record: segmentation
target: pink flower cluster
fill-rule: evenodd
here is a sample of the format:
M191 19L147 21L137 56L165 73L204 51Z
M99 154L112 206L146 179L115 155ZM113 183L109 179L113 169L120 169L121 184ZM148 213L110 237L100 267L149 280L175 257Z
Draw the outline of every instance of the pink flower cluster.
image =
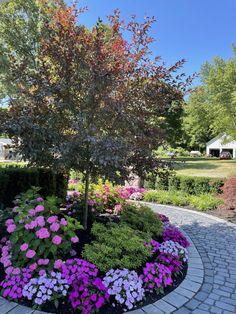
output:
M167 254L169 253L160 252L160 253L157 258L157 262L166 266L167 267L168 267L172 274L174 276L178 275L178 273L182 270L183 266L183 264L180 257L175 255Z
M145 189L144 188L140 188L129 186L125 186L127 187L121 187L117 188L117 190L122 198L127 200L128 199L129 199L132 194L137 193L144 193L145 191Z
M18 274L12 275L14 274L7 274L5 278L0 284L0 285L3 289L3 297L7 298L7 297L15 300L17 299L21 299L22 297L22 292L24 287L29 281L32 276L30 270L25 268L21 270L19 268Z
M143 273L141 276L142 281L143 279L145 290L152 292L154 291L158 294L161 292L164 287L172 285L173 281L171 277L171 270L166 266L162 264L156 263L146 263L146 265L144 269L143 268Z
M5 221L5 225L7 228L7 232L9 233L13 233L15 231L16 227L16 226L13 219L9 219Z
M164 241L168 241L170 240L174 242L178 242L182 247L186 248L190 246L190 244L179 229L176 226L172 225L168 225L164 228L163 233L163 237Z
M5 242L2 247L2 251L0 261L3 265L5 269L9 268L12 265L11 260L11 245L10 241L5 239L4 237L1 241L1 243L3 243Z

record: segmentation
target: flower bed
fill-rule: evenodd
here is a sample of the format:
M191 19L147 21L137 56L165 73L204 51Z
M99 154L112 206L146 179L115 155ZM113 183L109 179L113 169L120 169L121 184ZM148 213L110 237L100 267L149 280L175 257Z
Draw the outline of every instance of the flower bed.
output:
M149 207L126 204L124 189L116 188L116 192L104 185L100 194L90 197L90 206L92 218L88 230L84 231L78 219L79 209L82 197L79 192L74 193L67 201L66 206L72 205L64 211L60 209L57 199L52 197L45 200L38 195L36 190L32 190L22 195L16 202L16 206L8 213L4 223L5 227L1 240L1 295L10 300L49 312L66 313L119 313L136 308L155 301L175 288L184 278L187 268L188 254L187 249L189 243L178 228L170 224L167 216L154 214ZM104 202L109 201L111 212L107 212ZM131 195L141 191L132 191ZM117 197L120 202L120 196L123 200L118 204ZM115 209L120 204L119 210Z

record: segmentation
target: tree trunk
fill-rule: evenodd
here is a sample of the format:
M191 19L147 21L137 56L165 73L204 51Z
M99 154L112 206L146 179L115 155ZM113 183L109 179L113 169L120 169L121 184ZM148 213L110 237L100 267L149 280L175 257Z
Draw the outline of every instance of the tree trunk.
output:
M87 230L88 214L88 200L89 184L89 172L87 169L85 177L85 206L83 216L83 224L84 230Z

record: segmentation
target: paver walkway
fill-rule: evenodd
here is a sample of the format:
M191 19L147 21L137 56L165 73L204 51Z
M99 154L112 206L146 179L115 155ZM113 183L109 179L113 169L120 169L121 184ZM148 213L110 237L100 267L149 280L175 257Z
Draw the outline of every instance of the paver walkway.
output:
M187 313L202 314L211 313L236 314L236 225L226 222L220 219L196 212L169 206L157 205L152 204L151 206L154 211L167 215L173 223L180 226L190 237L194 243L201 257L204 268L204 280L200 290L191 300L178 310L172 312L184 314ZM150 312L149 314L155 314Z

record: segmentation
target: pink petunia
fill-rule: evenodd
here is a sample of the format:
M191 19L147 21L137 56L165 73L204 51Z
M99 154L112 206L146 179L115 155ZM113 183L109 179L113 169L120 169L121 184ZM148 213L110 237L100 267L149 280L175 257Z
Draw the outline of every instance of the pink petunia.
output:
M33 271L37 269L37 263L34 263L29 266L30 271Z
M26 257L31 259L32 258L36 255L36 252L33 250L28 250L26 254Z
M41 197L39 197L35 199L37 200L35 201L39 202L43 202L45 200Z
M55 235L52 240L52 243L56 245L58 245L62 242L62 238L60 236L56 235Z
M28 215L32 217L36 215L36 211L33 209L31 209L27 212L30 214Z
M44 227L45 225L45 220L43 216L40 216L36 218L37 225L40 227Z
M39 276L44 276L46 273L46 271L42 269L42 270L39 271Z
M8 219L5 221L5 225L8 226L14 224L14 220L12 219Z
M29 246L27 245L29 244L25 243L20 246L20 250L23 252L27 250Z
M44 265L48 265L49 263L49 259L40 259L39 258L38 263L39 266Z

